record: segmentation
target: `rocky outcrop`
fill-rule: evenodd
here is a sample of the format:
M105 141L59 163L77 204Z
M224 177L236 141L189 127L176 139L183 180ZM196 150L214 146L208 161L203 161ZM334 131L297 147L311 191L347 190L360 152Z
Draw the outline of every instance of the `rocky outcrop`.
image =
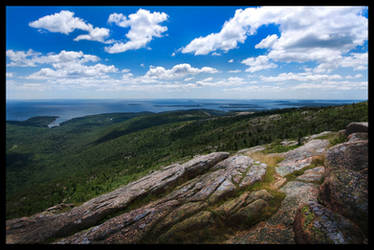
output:
M29 217L25 217L6 221L6 229L7 233L6 240L7 243L28 243L43 242L53 237L62 237L83 229L93 226L107 216L124 209L134 201L148 194L156 194L203 173L216 164L229 156L227 152L217 152L202 156L198 156L191 160L183 164L174 164L155 172L112 192L100 196L86 202L80 206L76 207L65 213L48 215L42 213Z
M351 134L347 137L349 142L354 142L364 140L368 140L368 133L362 132L356 132L358 133L353 133Z
M314 168L306 170L305 170L303 174L297 177L296 180L312 182L316 182L321 180L323 177L325 172L325 168L323 166L319 166Z
M324 182L321 186L321 189L319 197L321 203L333 210L357 223L359 225L366 231L368 227L368 185L367 174L362 174L358 172L345 169L340 169L331 172L326 178Z
M367 129L367 123L350 123L345 130L353 132L349 136L349 141L335 146L329 149L326 156L326 164L329 173L321 187L320 196L319 198L322 203L334 211L350 219L359 225L364 232L367 232L368 224L368 141L364 138L368 138L367 133L357 133L358 130L364 130L365 126Z
M260 180L266 171L266 165L262 164L254 164L254 162L250 157L241 155L234 155L219 163L211 169L211 171L188 181L184 184L178 187L172 192L164 197L143 207L115 217L101 224L86 231L78 233L57 242L58 243L133 243L148 241L152 239L157 242L165 243L182 242L187 243L193 237L187 232L200 228L214 226L217 219L213 215L207 208L240 188L240 184L244 182L243 188ZM264 201L272 198L265 191L259 194L257 193L250 194L248 199L240 198L244 201L235 207L238 209L225 210L218 207L217 211L225 211L230 213L222 218L225 218L223 222L230 218L255 217L261 214L261 210L268 204ZM237 178L238 182L234 181Z
M270 217L267 221L259 223L248 232L234 237L225 243L244 244L295 244L293 227L292 227L298 206L309 201L317 201L318 191L318 186L314 184L295 181L291 181L284 186L279 190L286 194L286 196L281 203L280 207L276 213Z
M297 212L294 225L295 239L296 243L301 244L362 244L365 238L361 232L357 225L356 225L346 218L315 202L310 202L306 204L303 204Z
M359 171L363 169L368 168L368 140L356 140L354 141L350 141L340 144L334 146L334 147L330 148L326 155L326 164L329 169L349 169L355 171Z
M353 133L362 132L368 133L368 122L352 122L348 124L345 130L347 136Z
M326 150L329 144L328 140L314 139L301 146L293 150L289 151L284 154L285 159L278 164L278 167L276 167L276 171L280 176L285 176L298 170L302 169L307 166L310 165L313 159L312 156L322 155Z
M350 123L346 128L345 132L348 137L348 141L334 146L329 149L326 154L325 166L327 167L327 173L320 188L318 200L321 204L313 203L306 203L301 205L297 212L294 227L296 234L296 241L299 243L313 243L358 244L367 243L368 231L368 136L366 132L368 123Z

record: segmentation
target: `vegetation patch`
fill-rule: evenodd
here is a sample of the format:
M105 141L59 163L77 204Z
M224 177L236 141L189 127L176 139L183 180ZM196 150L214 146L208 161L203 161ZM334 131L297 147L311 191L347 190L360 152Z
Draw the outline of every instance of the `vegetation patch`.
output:
M344 133L334 132L332 133L330 133L330 134L318 137L315 139L325 139L329 140L329 147L331 147L333 146L347 141L347 137Z
M265 151L258 151L256 152L255 152L247 154L247 155L256 161L259 161L263 163L267 164L267 166L275 167L278 163L284 160L284 157L278 154L267 154L263 152Z
M266 149L261 152L268 154L269 153L280 153L289 151L294 149L300 146L299 144L286 146L281 144L281 139L278 139L273 142L273 143L266 145Z
M308 205L307 205L302 208L302 211L304 215L304 225L303 223L304 228L308 227L308 226L312 221L314 219L314 215L313 214L310 210Z

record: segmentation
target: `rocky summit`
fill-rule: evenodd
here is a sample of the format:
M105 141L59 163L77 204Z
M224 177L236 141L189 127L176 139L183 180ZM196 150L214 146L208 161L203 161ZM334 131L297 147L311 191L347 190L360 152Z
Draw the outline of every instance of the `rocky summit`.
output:
M184 163L177 163L164 167L113 191L90 200L76 207L71 204L59 204L33 216L6 220L6 243L99 244L144 243L208 243L231 244L366 244L368 235L368 123L350 123L345 131L335 132L328 131L303 138L302 144L295 148L295 143L291 144L294 149L281 153L265 153L269 145L260 145L233 153L223 152L215 152L205 155L199 155ZM332 146L330 139L338 134L345 135L345 141ZM284 147L291 145L282 143Z

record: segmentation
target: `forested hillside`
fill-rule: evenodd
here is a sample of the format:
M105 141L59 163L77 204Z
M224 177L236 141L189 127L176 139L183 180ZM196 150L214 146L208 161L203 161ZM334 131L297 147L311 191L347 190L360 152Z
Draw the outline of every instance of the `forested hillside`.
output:
M101 194L111 191L120 186L139 178L163 165L178 161L186 161L195 155L217 151L225 151L232 152L244 148L272 142L277 150L282 150L281 145L276 145L280 139L288 138L297 140L304 136L330 130L335 131L345 128L349 122L368 121L368 102L334 107L288 109L259 112L251 114L226 113L210 110L196 110L156 113L121 113L96 115L73 119L53 128L46 127L53 117L40 117L23 122L6 122L6 219L30 215L62 202L79 204Z

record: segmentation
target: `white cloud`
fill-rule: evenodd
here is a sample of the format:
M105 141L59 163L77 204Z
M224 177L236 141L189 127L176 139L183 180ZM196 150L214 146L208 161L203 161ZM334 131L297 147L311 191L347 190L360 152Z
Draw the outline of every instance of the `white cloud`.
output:
M356 71L361 70L365 70L367 69L368 61L368 53L366 52L364 53L351 53L350 55L346 56L337 55L329 60L326 61L319 64L313 71L317 73L330 72L335 69L342 67L343 68L351 68Z
M291 89L315 89L336 90L349 90L356 89L366 90L368 87L368 82L364 81L359 82L345 81L327 81L329 82L319 83L304 83L291 87Z
M112 40L105 41L105 38L109 36L109 29L103 28L99 28L95 27L97 28L92 28L89 32L89 34L80 35L73 40L75 41L86 40L97 41L105 43L112 43Z
M10 78L14 76L15 75L11 72L6 72L6 78Z
M246 72L251 72L251 73L262 70L266 69L275 68L277 67L277 65L273 63L269 62L269 58L266 56L262 56L264 55L256 57L251 57L241 61L241 63L245 64L246 65L250 67L246 69Z
M340 75L336 74L332 75L322 74L317 74L310 72L294 73L291 72L287 73L282 73L276 76L270 76L264 77L266 76L260 76L260 80L266 82L272 82L293 81L316 81L321 82L319 81L336 80L342 79L344 78Z
M121 27L130 27L130 29L126 36L129 40L125 43L121 42L117 42L110 46L104 49L109 53L119 53L124 52L128 50L134 50L138 49L143 48L155 37L162 37L162 33L168 30L166 26L161 26L160 23L166 21L169 16L165 13L155 12L151 13L149 10L139 9L136 13L128 15L128 19L125 15L116 13L111 14L108 19L108 23L114 23Z
M232 73L239 73L242 71L238 69L239 70L230 70L227 72Z
M258 44L254 46L256 47L254 48L271 48L274 43L275 43L278 38L279 37L275 34L271 35L269 35Z
M167 80L185 77L185 76L189 75L193 75L201 73L209 73L213 74L218 72L215 68L209 67L195 68L190 65L190 64L182 63L184 64L179 64L174 66L170 69L165 69L164 67L160 66L150 66L150 68L146 74L145 73L144 78L149 79L160 79Z
M109 36L109 29L103 28L94 28L92 24L87 23L82 19L74 16L75 13L67 10L63 10L58 13L53 14L42 17L35 21L29 23L29 26L34 28L43 29L53 32L61 33L67 35L77 29L80 30L87 31L87 34L80 35L74 39L74 41L87 40L96 41L106 43L105 38Z
M216 52L213 52L212 55L215 56L221 56L221 54Z
M56 78L77 78L88 77L103 78L107 77L107 73L117 72L119 70L113 65L109 65L97 64L90 66L85 65L78 63L70 63L66 64L53 64L54 69L48 68L43 68L36 72L28 76L27 79L46 79L50 80Z
M26 67L34 67L38 65L45 64L54 64L57 68L60 64L79 63L96 62L100 60L96 55L85 54L81 51L78 52L74 51L67 51L63 50L58 54L50 53L43 56L41 53L33 51L31 49L26 52L24 51L19 51L7 50L6 55L10 61L10 63L6 65L9 67L11 66Z
M31 67L36 66L36 65L33 59L39 56L41 54L37 52L36 52L31 49L30 48L27 52L23 51L19 51L7 50L6 52L6 56L10 61L10 63L6 65L9 66L27 67Z
M234 59L230 59L229 61L228 59L228 63L233 63L234 61Z
M45 65L50 67L44 67L37 71L27 76L26 79L33 79L54 80L57 78L69 78L92 77L106 78L108 73L116 72L119 70L113 65L107 65L101 64L87 65L88 63L92 64L100 60L97 56L83 53L82 51L68 51L62 50L59 54L50 53L43 55L40 53L30 50L26 52L24 51L18 51L8 50L6 54L10 62L6 67L17 66L22 66L35 67Z
M57 32L62 33L67 35L77 29L89 31L89 27L84 20L77 17L72 17L74 16L74 12L64 10L60 12L42 17L35 21L29 23L29 26L34 28L45 29L51 32Z
M365 7L354 6L350 7L267 7L240 9L236 10L234 17L224 23L222 29L217 33L212 33L204 37L199 37L194 39L186 46L182 49L182 53L194 53L194 55L205 55L220 50L226 52L237 47L239 43L244 43L248 35L253 35L260 26L274 23L278 25L280 33L280 37L273 35L266 38L257 44L257 48L270 48L268 57L274 61L293 62L301 62L312 61L325 62L337 56L340 56L359 45L368 39L368 19L360 14Z
M198 81L196 81L196 85L200 87L206 86L215 87L227 87L238 86L243 85L247 83L243 78L239 77L231 77L223 79L217 80L215 80L211 77L209 77Z

